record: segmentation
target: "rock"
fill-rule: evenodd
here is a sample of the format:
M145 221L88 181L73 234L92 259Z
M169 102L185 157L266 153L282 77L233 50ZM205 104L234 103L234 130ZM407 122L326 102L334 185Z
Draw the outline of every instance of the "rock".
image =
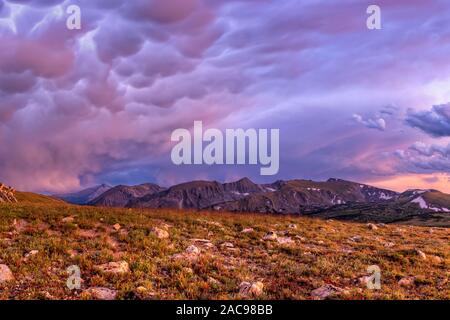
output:
M117 291L106 288L100 287L95 287L85 290L84 292L90 295L93 299L102 300L115 300L117 296Z
M288 228L293 229L297 229L297 225L295 224L290 224L289 223Z
M210 243L210 240L206 239L192 239L191 241L203 244Z
M330 284L326 284L326 285L316 289L311 292L311 296L316 299L320 299L321 300L335 297L346 292L347 291L343 289Z
M423 251L416 249L416 252L419 257L423 260L427 260L427 256L426 255Z
M186 250L185 252L188 254L195 255L201 254L199 253L201 252L199 248L194 245L190 245Z
M221 246L219 247L224 248L234 248L234 245L232 243L228 242L225 242L219 245Z
M0 264L0 284L2 284L6 282L13 281L14 279L13 273L12 272L7 265L3 264Z
M73 223L75 219L74 218L73 216L69 216L64 218L61 220L63 223Z
M26 261L31 257L39 253L39 251L37 250L33 250L29 252L25 255L24 260Z
M0 203L17 203L18 201L15 196L15 192L17 191L11 187L7 186L2 183L0 183Z
M29 223L26 221L22 219L16 220L15 218L13 221L13 226L16 231L20 233L21 232L25 231L29 226Z
M157 238L161 239L165 239L169 237L169 235L168 231L161 229L157 227L153 227L155 228L152 228L151 233L157 237Z
M280 237L276 239L279 244L286 245L290 245L295 243L295 241L294 241L289 237Z
M258 281L253 283L247 282L242 282L239 287L239 293L244 296L248 297L250 296L257 297L261 295L262 295L263 291L264 285L262 282Z
M367 227L371 230L378 230L378 228L375 224L369 223L368 222Z
M245 228L240 232L243 233L249 233L254 232L254 229L252 228Z
M395 243L393 242L388 242L384 243L384 246L388 248L394 247L395 245Z
M351 241L354 242L360 242L362 241L362 237L360 236L354 236L348 239Z
M358 281L361 285L366 286L367 286L367 285L371 280L372 278L373 277L365 275L367 276L363 276L359 278L358 277Z
M117 223L113 225L113 229L117 231L119 231L121 229L121 225Z
M405 287L412 287L414 285L415 281L415 277L411 276L407 277L405 277L399 280L398 283L400 286Z
M102 272L106 273L115 274L124 274L129 272L130 271L128 263L125 261L122 261L118 262L112 262L96 266L96 268Z
M221 285L221 282L216 279L212 277L208 277L208 278L207 282L211 285L213 286L217 286Z
M278 236L277 235L274 231L271 231L267 233L263 238L263 240L270 241L272 241L277 240Z

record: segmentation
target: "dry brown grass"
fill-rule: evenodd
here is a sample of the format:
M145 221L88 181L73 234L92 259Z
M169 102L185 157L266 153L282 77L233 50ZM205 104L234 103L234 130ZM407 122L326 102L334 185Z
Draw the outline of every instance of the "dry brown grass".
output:
M300 217L239 214L184 212L165 210L110 209L53 204L49 205L41 204L0 205L0 264L6 264L12 271L16 280L0 286L0 299L77 299L90 298L80 290L69 290L66 286L67 275L66 270L71 265L78 265L82 271L83 289L100 286L117 290L119 299L240 299L239 286L242 281L262 281L265 289L258 299L311 299L311 291L326 284L331 284L346 290L345 294L338 295L339 299L450 299L450 229L388 225L372 230L363 224L328 221ZM382 273L382 290L370 290L358 282L358 278L366 274L369 265L379 265ZM128 262L131 272L119 275L104 274L94 266L121 260ZM295 243L282 245L275 241L263 241L263 236L270 231L275 231L279 237L290 237ZM155 227L168 230L169 239L158 239L151 230ZM202 250L198 256L190 256L183 253L192 243ZM412 287L400 287L398 280L411 275L415 279ZM23 259L30 250L38 250L39 254ZM420 249L428 256L424 261L415 251ZM61 222L63 217L74 216L73 222ZM208 239L212 245L204 244L193 239ZM255 232L241 233L243 228L253 228ZM123 226L118 232L112 226L117 223ZM184 254L183 259L173 258L178 254ZM289 228L289 224L295 224L297 228ZM360 236L354 242L349 238Z

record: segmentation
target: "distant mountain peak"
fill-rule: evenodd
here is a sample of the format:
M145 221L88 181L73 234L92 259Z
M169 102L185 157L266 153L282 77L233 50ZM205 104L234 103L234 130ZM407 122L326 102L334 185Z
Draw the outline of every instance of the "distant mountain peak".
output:
M53 196L70 203L77 204L81 205L86 204L105 192L112 188L111 186L103 183L99 185L87 188L76 192L63 194L57 194Z

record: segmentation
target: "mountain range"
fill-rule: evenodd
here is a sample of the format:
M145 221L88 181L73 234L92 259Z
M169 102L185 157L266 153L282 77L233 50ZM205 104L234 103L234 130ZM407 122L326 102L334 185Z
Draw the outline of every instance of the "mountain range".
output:
M134 186L127 186L121 185L114 187L103 185L87 189L71 195L59 195L58 197L70 203L108 207L147 208L161 208L207 210L234 212L246 212L272 214L294 214L311 215L320 217L364 221L377 221L386 223L411 219L435 219L438 225L443 218L447 222L450 218L450 195L432 189L422 190L418 189L408 190L402 193L375 187L365 184L332 178L326 181L318 182L310 180L281 180L267 184L257 184L246 178L234 182L222 183L215 181L195 181L179 184L166 188L151 183Z

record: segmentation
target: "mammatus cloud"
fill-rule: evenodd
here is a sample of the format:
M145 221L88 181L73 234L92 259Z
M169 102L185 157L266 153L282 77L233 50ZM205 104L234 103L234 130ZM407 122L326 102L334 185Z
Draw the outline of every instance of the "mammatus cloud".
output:
M422 86L445 74L450 74L449 47L436 45L447 38L446 22L450 12L450 4L440 0L379 1L384 19L383 29L372 32L366 29L366 7L360 0L340 1L336 0L306 1L287 0L282 2L226 0L72 0L0 0L0 176L0 180L21 189L52 192L72 190L98 183L134 183L154 181L165 185L191 179L232 179L247 175L258 181L257 171L247 167L174 167L170 162L170 133L177 128L191 128L195 119L211 127L223 128L280 128L282 153L279 178L325 178L337 176L363 181L382 175L395 175L402 170L393 159L383 155L404 148L422 138L420 130L413 130L407 135L394 131L394 119L386 117L402 110L387 107L376 117L361 116L376 114L379 106L391 104L416 107L435 103L422 90ZM437 109L430 112L432 116L411 111L408 117L414 126L431 132L436 125L439 129L435 135L445 136L445 112ZM67 30L65 8L70 4L78 4L82 11L82 30ZM360 130L347 120L353 113L356 123L385 132L381 135L374 130ZM395 128L408 130L409 122ZM411 65L410 56L418 57ZM439 119L429 126L424 123Z
M358 123L362 124L368 128L372 129L376 129L382 131L386 130L386 121L382 118L370 118L364 119L361 115L357 114L353 114L353 119Z

